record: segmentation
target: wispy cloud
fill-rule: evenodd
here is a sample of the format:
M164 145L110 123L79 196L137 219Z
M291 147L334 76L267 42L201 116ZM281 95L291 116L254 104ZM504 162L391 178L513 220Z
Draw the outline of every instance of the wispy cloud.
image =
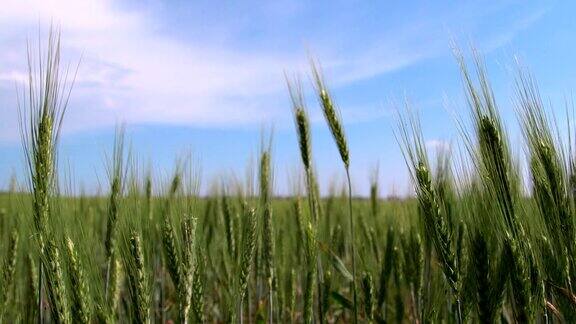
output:
M451 145L448 141L436 139L431 139L433 140L427 140L425 144L427 149L437 153L450 153L452 148Z
M362 25L360 20L342 22L349 24L357 23L362 30L354 31L342 26L330 35L297 30L301 38L295 39L290 38L291 29L279 30L258 40L264 45L249 47L225 40L243 38L234 32L236 25L213 27L221 35L217 41L195 37L189 39L166 31L170 22L145 6L136 7L112 0L4 0L0 13L0 111L5 118L0 122L0 139L13 139L16 133L15 95L12 84L25 81L25 38L35 39L39 24L45 26L52 20L62 27L66 59L73 60L83 57L72 100L65 131L76 131L109 126L120 120L132 123L166 123L213 127L252 125L267 122L284 123L289 113L282 71L306 71L308 62L306 47L320 59L334 81L334 85L339 86L399 69L436 55L447 49L448 39L443 23L463 13L455 9L437 17L419 13L405 20L418 23L410 25L400 23L385 31L379 31ZM275 12L291 21L307 9L294 4L285 12L277 8ZM466 12L474 18L465 23L473 28L483 18L479 8L468 8ZM284 35L289 42L290 50L280 51L273 47ZM353 112L361 120L367 116L383 114L373 109ZM517 32L539 17L531 13L532 20L520 16ZM338 17L327 17L318 23L339 24ZM486 38L498 44L504 43L494 35ZM250 25L259 23L244 19L241 24ZM186 28L196 28L193 21Z

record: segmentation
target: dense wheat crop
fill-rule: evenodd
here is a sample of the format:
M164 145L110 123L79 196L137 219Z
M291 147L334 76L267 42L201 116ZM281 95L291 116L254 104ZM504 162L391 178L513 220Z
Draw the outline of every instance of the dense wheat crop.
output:
M399 113L394 130L413 183L414 197L402 199L381 199L376 173L367 198L353 196L350 165L354 163L340 113L317 64L312 64L310 88L318 99L318 107L307 107L303 87L298 78L287 81L297 137L302 170L291 197L275 197L274 151L271 144L262 144L257 165L244 179L223 178L212 184L211 195L200 196L198 189L199 175L190 161L180 161L170 179L158 180L152 176L154 170L140 170L119 128L108 161L108 193L100 196L63 195L58 187L58 133L63 119L72 79L61 70L59 38L54 32L42 57L29 56L29 84L20 101L22 139L28 173L26 179L15 179L9 190L0 194L0 323L34 322L47 323L134 323L273 322L335 323L354 322L544 323L576 321L576 295L572 288L576 278L576 167L570 123L565 127L551 119L541 99L536 82L527 71L518 69L515 102L526 154L515 156L482 60L476 54L471 65L457 52L471 123L460 120L463 157L453 158L448 151L428 152L418 116L409 108ZM333 158L348 178L341 195L320 196L322 184L317 181L308 110L321 109L340 155ZM528 169L523 173L520 167L523 157Z

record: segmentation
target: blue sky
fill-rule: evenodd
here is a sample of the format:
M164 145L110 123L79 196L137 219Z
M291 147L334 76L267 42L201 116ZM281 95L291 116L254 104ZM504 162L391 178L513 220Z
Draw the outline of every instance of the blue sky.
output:
M575 21L572 15L576 8L571 2L507 1L492 2L452 1L388 2L342 1L235 1L144 1L4 0L0 15L0 188L5 187L12 172L23 173L16 104L16 88L24 86L26 41L36 39L39 24L45 33L51 19L61 26L65 61L75 64L82 55L82 60L66 117L60 148L61 165L72 171L74 180L92 190L105 183L105 153L111 150L115 124L126 123L128 137L140 159L151 163L160 175L168 173L177 158L192 152L203 174L203 184L222 174L243 174L251 155L257 153L263 128L274 128L274 153L277 193L288 193L288 177L298 169L300 160L283 73L300 73L306 88L310 89L308 60L310 55L321 62L329 85L342 112L351 149L351 169L356 194L366 194L372 168L379 164L382 193L408 193L410 188L406 167L392 131L395 127L394 112L407 98L420 113L430 150L460 140L452 115L468 116L458 70L451 51L451 42L456 41L468 53L469 44L474 44L484 55L506 125L512 131L512 141L521 143L512 98L514 57L519 57L538 78L543 96L560 112L564 98L572 95L576 73ZM333 179L342 179L341 163L315 98L306 93L313 124L313 153L324 190Z

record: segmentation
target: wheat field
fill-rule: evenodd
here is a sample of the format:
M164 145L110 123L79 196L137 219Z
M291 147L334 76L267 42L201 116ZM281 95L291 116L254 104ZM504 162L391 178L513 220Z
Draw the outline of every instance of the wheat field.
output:
M409 171L415 195L401 199L381 199L377 179L371 182L370 198L355 197L351 190L350 165L354 164L341 115L318 63L311 64L311 85L300 83L298 78L286 78L298 141L301 170L290 197L278 197L274 190L274 157L271 143L262 143L257 163L244 179L224 178L211 184L211 195L198 194L199 177L191 161L180 161L170 179L158 180L133 157L121 126L108 156L107 193L95 196L62 194L58 177L58 144L60 128L65 119L68 97L73 94L73 73L61 68L59 35L52 33L45 51L39 57L29 52L29 79L19 103L21 137L28 177L14 180L9 190L0 194L0 322L5 323L359 323L572 323L576 321L576 296L571 285L576 279L576 165L570 110L565 122L557 122L543 104L535 79L523 69L517 70L515 101L526 155L514 155L480 54L473 54L472 64L456 51L470 115L457 118L453 125L460 128L461 158L448 151L428 152L418 115L411 108L399 109L394 132ZM321 109L339 154L334 160L346 176L346 185L323 197L316 175L308 109ZM303 88L310 86L318 100L318 107L306 107Z

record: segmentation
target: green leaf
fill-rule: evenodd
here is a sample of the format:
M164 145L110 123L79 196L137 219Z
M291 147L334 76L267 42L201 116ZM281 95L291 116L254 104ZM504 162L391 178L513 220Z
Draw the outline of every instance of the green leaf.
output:
M336 291L331 291L330 294L333 299L344 308L349 310L353 309L353 303L346 297L342 295Z
M349 282L353 282L353 277L349 270L346 267L341 259L325 245L319 242L318 241L318 245L322 251L326 253L329 257L330 262L335 269Z

